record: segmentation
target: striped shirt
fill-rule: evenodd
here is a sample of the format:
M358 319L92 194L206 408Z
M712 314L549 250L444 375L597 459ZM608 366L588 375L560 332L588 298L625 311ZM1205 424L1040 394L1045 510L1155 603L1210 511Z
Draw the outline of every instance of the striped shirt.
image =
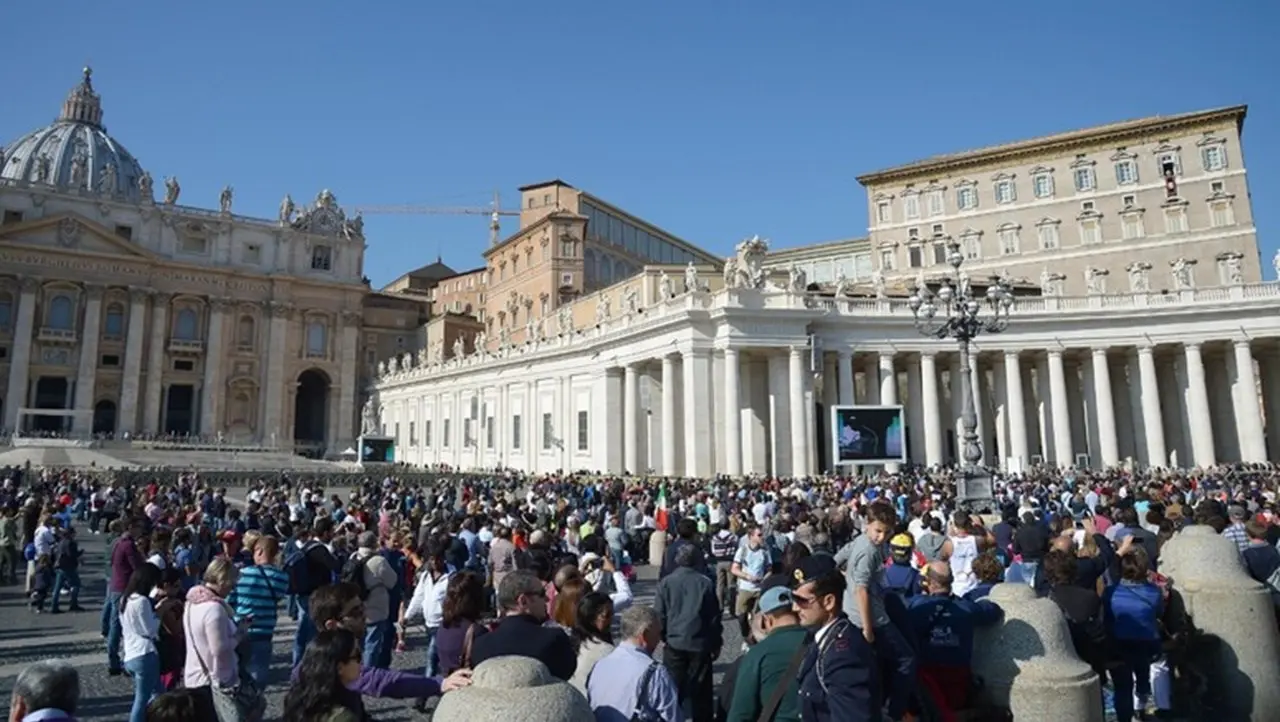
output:
M234 612L236 622L250 616L254 617L247 634L253 638L271 637L275 629L279 604L288 596L288 577L284 571L274 566L246 566L241 570L239 579L233 591L227 600Z

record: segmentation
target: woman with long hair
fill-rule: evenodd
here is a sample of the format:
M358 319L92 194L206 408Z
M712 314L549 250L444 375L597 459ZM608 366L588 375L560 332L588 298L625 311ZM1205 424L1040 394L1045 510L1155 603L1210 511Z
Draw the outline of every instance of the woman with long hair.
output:
M555 602L551 622L560 627L567 633L571 632L577 625L577 609L579 601L589 592L587 582L578 575L570 578L560 586Z
M348 689L360 677L362 652L359 641L353 633L344 629L328 629L319 632L304 652L292 685L284 700L283 722L362 722L369 719L365 712L360 694Z
M442 620L435 639L439 674L448 676L458 669L470 666L470 645L487 631L481 623L486 607L485 589L481 579L475 572L461 572L453 575L449 580L442 607Z
M156 644L160 630L160 622L149 595L161 580L161 571L151 563L145 563L134 571L122 592L119 611L122 634L122 656L125 668L134 677L134 698L129 722L145 722L147 704L157 695L161 693L159 657Z
M577 654L577 667L569 683L586 695L586 683L592 669L597 661L610 653L615 647L611 634L614 606L610 596L601 592L589 592L579 600L575 612L576 624L569 633Z

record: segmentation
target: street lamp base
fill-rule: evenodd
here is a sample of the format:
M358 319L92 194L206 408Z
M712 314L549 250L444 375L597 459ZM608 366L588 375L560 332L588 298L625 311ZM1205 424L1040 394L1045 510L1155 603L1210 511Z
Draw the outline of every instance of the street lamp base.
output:
M961 475L957 481L957 499L959 508L972 513L991 513L995 508L992 479L990 475L986 470L979 467L970 467L962 469Z

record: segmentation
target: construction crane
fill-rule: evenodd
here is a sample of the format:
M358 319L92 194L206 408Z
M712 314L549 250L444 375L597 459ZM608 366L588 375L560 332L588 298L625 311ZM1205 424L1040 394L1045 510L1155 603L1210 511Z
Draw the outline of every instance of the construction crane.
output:
M378 215L383 214L450 215L490 215L490 246L497 245L500 239L500 216L520 216L520 210L501 210L499 191L494 191L490 207L476 206L435 206L413 205L381 205L359 206L354 209L358 214Z

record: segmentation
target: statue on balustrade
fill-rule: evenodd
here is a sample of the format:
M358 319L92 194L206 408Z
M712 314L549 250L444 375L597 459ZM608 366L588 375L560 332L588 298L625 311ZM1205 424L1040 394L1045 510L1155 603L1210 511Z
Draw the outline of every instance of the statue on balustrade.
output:
M1150 292L1150 284L1149 273L1151 268L1151 264L1143 262L1138 261L1128 264L1126 269L1128 273L1131 293L1142 294Z
M611 300L607 294L602 294L598 297L595 312L595 319L596 325L601 325L607 322L611 316Z
M1233 253L1226 256L1224 260L1226 271L1227 280L1230 285L1239 285L1244 283L1244 276L1242 266L1242 255Z
M849 293L850 285L847 277L842 269L837 272L834 285L834 290L833 295L836 297L847 296Z
M1280 250L1277 251L1273 258L1273 268L1276 274L1278 280L1280 280Z
M685 270L685 276L684 289L686 293L698 291L700 290L698 282L698 271L693 261L690 261Z
M723 277L724 287L728 289L737 288L739 284L738 271L737 263L735 258L729 257L726 261L723 268Z
M764 288L766 280L766 273L764 267L764 260L768 252L768 241L756 235L739 243L735 248L736 259L734 265L737 278L736 287L760 290Z
M279 221L282 226L288 225L292 222L294 213L296 212L296 206L290 194L286 194L281 203L279 209Z
M480 330L475 334L473 342L474 352L482 355L486 352L488 340L486 331Z
M153 178L149 172L144 171L137 181L137 185L144 202L150 203L154 203L154 197Z
M1194 279L1192 266L1193 262L1181 257L1171 262L1171 271L1175 290L1191 290L1194 286Z
M455 340L453 347L453 355L455 359L463 359L466 355L466 346L464 338L460 335Z
M233 189L229 184L222 189L219 198L220 211L224 214L230 214L232 209L233 197L234 193Z
M872 274L872 283L874 290L876 299L884 299L887 297L886 288L886 279L881 269L875 269Z
M807 289L808 284L806 272L793 262L789 269L788 287L791 292L796 293L804 293Z
M567 305L562 305L558 312L558 333L563 336L572 334L574 329L573 326L573 317L571 307Z
M164 203L167 205L175 205L180 197L181 187L177 177L169 177L165 179L165 192Z
M639 310L639 295L635 285L626 287L622 294L622 311L627 317L635 315Z
M1088 295L1100 295L1106 293L1106 277L1108 274L1108 270L1092 267L1087 267L1084 272L1086 283L1086 287Z
M399 357L393 356L388 359L388 372L391 374L395 374L399 372Z
M506 326L502 326L499 331L499 348L505 350L511 346L511 333L510 328Z
M361 435L378 435L380 432L380 413L375 399L371 396L366 401L362 410L362 418Z

